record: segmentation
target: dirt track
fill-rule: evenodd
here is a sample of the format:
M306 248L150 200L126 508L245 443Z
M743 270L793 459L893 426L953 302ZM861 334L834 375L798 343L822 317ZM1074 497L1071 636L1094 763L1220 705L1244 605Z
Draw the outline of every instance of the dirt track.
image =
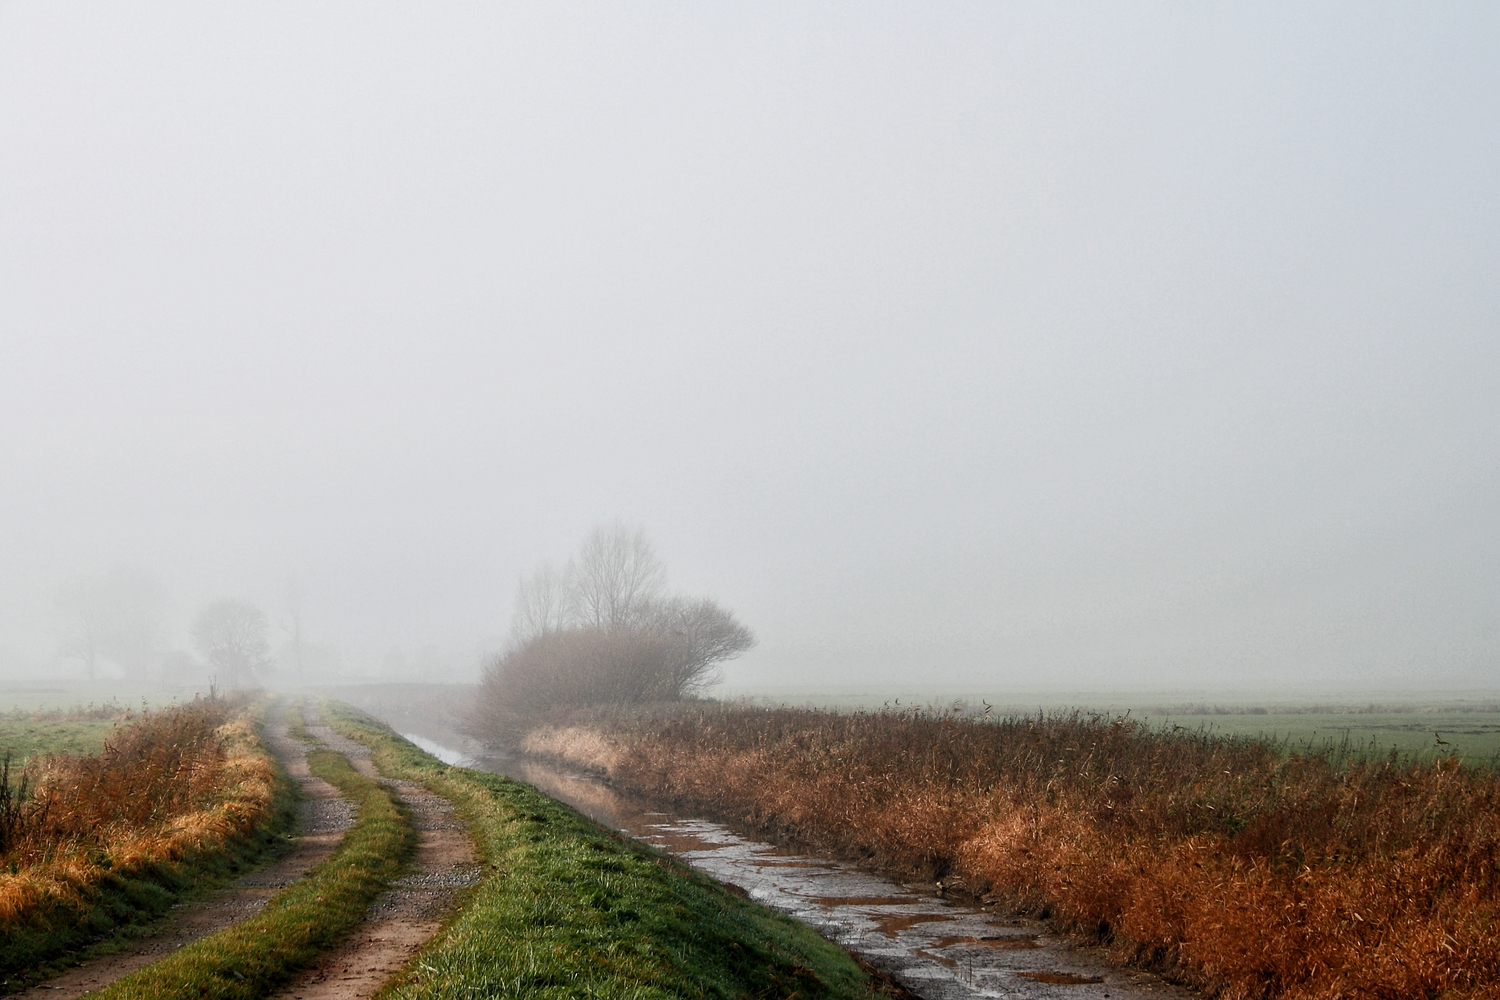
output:
M369 749L320 725L309 725L309 730L329 747L347 756L357 769L394 789L411 810L419 839L413 870L373 904L363 924L342 944L325 954L314 967L276 996L288 1000L351 1000L373 996L395 972L399 971L437 931L445 917L457 903L462 890L479 882L480 872L470 836L448 802L414 782L381 779L370 758Z
M305 800L299 805L299 836L292 850L271 867L252 873L204 901L179 907L150 934L127 942L121 951L96 957L17 995L28 1000L69 1000L102 987L198 939L217 932L258 913L273 894L300 879L331 854L355 819L352 806L328 783L309 774L305 745L289 736L282 712L264 730L267 745L301 788Z

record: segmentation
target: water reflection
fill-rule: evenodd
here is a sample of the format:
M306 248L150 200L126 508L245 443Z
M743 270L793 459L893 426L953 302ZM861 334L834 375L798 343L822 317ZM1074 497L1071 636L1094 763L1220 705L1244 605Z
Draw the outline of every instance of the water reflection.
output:
M471 757L412 733L406 737L446 762L503 774L526 782L602 824L624 832L672 854L756 900L805 921L826 936L894 975L908 988L929 1000L956 1000L981 997L1033 998L1070 997L1152 998L1193 996L1150 977L1112 969L1097 952L1072 948L1035 922L999 918L980 906L959 903L834 860L799 854L741 836L722 824L663 812L619 793L591 776L518 757Z

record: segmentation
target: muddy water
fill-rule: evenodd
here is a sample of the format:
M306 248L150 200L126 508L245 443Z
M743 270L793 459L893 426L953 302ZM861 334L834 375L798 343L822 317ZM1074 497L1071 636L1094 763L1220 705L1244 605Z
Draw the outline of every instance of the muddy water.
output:
M667 851L717 879L738 888L757 901L798 918L832 940L893 975L905 986L928 1000L991 998L1188 998L1194 995L1149 976L1113 968L1097 950L1074 948L1037 922L1007 918L986 908L939 897L931 886L908 886L839 861L789 851L739 835L724 825L705 820L663 813L619 793L594 778L523 758L468 756L415 733L405 737L447 762L499 773L522 780L600 822Z

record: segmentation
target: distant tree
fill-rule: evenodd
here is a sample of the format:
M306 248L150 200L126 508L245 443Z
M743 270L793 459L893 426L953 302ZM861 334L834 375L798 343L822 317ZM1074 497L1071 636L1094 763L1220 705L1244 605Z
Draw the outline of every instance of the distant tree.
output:
M90 680L94 679L101 659L113 660L130 674L141 676L157 661L164 646L165 590L156 578L134 566L118 566L101 575L75 577L64 584L56 595L55 605L63 618L60 649L63 654L80 659Z
M587 627L544 633L502 655L484 672L481 702L493 719L536 713L557 706L600 706L665 701L681 696L674 683L686 654L683 638L634 630L609 630Z
M55 603L63 618L60 649L63 655L79 659L83 664L87 678L92 681L96 675L99 658L107 641L109 615L91 580L79 578L68 582L60 588Z
M252 604L227 598L205 606L194 619L190 632L194 645L212 668L222 671L226 687L232 689L254 682L258 671L268 670L270 661L269 623L266 614Z
M567 573L558 570L550 561L539 566L530 577L524 578L519 583L513 608L511 630L512 645L520 645L538 636L563 629L568 626L570 619L569 609L571 602Z

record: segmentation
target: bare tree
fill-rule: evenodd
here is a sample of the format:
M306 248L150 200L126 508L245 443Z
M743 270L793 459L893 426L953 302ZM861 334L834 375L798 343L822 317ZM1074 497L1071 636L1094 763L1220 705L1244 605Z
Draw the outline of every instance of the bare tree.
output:
M224 671L227 687L233 689L244 683L254 683L256 672L268 669L270 648L268 619L263 611L247 602L225 599L205 606L196 617L189 631L195 646L212 667Z
M642 529L617 521L593 528L568 568L569 616L577 626L611 629L636 627L644 624L653 606L663 598L666 584L665 570Z
M756 640L751 631L737 620L732 612L708 598L677 598L661 603L652 610L647 627L652 633L682 637L682 656L674 665L670 686L674 698L704 687L717 681L714 667L754 647Z
M60 634L60 651L66 656L78 658L83 664L87 678L92 681L96 675L99 657L107 640L108 614L92 581L86 578L74 578L60 588L55 603L64 620Z
M118 566L101 575L76 577L60 587L55 603L63 618L60 651L82 661L89 679L94 679L101 658L112 660L134 675L143 674L163 648L165 591L160 582L148 573L132 566Z
M570 589L566 574L560 571L549 561L539 566L529 578L523 578L518 585L512 616L511 635L513 645L520 645L538 636L561 630L569 622Z

